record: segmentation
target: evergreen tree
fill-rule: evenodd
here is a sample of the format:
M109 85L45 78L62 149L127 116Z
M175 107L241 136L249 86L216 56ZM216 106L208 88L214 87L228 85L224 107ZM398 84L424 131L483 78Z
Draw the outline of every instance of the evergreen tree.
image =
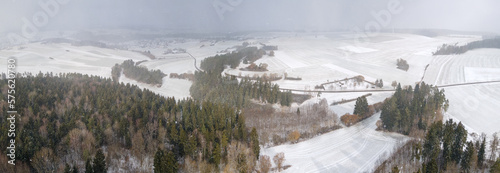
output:
M178 167L177 160L176 161L175 156L173 152L169 151L167 151L165 159L164 163L165 161L166 165L166 172L169 173L176 173L178 171Z
M163 160L164 156L165 158L163 150L160 149L159 148L155 154L154 159L154 171L155 173L159 173L166 172L166 167L163 162Z
M93 173L93 168L91 164L91 160L89 157L86 161L85 166L85 173Z
M98 149L94 159L93 162L93 172L96 173L103 173L107 172L107 168L105 159L106 159L101 149Z
M443 132L443 155L442 153L443 161L443 167L445 167L448 163L452 161L452 145L454 141L454 131L456 127L456 123L454 123L452 119L449 119L445 124L445 126Z
M358 97L356 102L353 114L358 115L361 117L365 118L367 116L368 110L368 103L366 97Z
M485 147L486 137L483 137L478 153L478 159L477 157L478 162L477 163L479 168L482 168L483 166L483 165L485 158L485 151L486 153L485 149L486 149Z
M463 153L463 155L460 163L462 171L469 172L471 167L471 162L474 150L474 144L471 142L467 142L466 149Z
M433 124L427 133L423 147L423 154L426 159L427 157L427 160L436 159L438 156L441 150L440 143L440 139L439 134L441 131L441 122L437 122Z
M461 122L460 122L455 130L455 139L452 147L452 151L451 156L453 160L454 160L456 164L459 164L462 157L463 148L466 142L467 136L467 132L465 129L465 128Z
M215 145L215 146L212 152L212 156L211 160L214 165L219 166L221 159L222 158L221 155L222 149L221 151L221 146L220 144L216 142Z
M255 127L253 127L250 134L252 151L253 151L255 156L257 160L259 159L260 149L258 135L256 130Z
M237 157L237 168L239 173L247 173L248 171L247 163L245 162L247 162L245 154L244 154L240 152Z
M500 158L498 158L495 163L491 166L490 171L490 173L500 173Z
M78 173L79 172L77 167L74 165L73 165L72 169L72 173Z
M178 165L174 155L173 152L169 151L163 151L162 149L158 149L154 157L154 172L159 173L173 173L177 172L178 168Z
M426 164L425 168L425 172L428 173L436 173L440 171L438 171L439 169L437 164L437 160L434 158L432 159Z
M65 166L64 173L71 173L71 169L70 171L71 168L66 162Z
M399 166L394 166L391 171L391 173L399 173L400 171L398 167Z

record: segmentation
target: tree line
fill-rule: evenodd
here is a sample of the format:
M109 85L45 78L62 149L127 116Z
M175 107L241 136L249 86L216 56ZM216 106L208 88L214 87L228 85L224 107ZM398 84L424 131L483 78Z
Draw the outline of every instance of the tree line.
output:
M486 135L484 134L477 136L473 133L474 139L467 141L468 132L461 122L457 123L450 119L444 123L441 121L434 122L429 128L423 140L411 140L399 149L389 159L385 161L377 168L375 172L430 172L484 172L488 170L491 172L500 172L500 158L496 158L498 143L498 138L495 133L490 143L491 150L488 157Z
M254 47L247 47L237 51L222 55L218 55L204 59L201 63L200 67L206 71L204 72L196 72L194 78L193 84L190 89L191 96L198 100L210 100L216 102L229 104L241 108L252 99L271 104L278 103L285 106L289 106L293 100L291 91L286 92L280 91L278 84L273 84L269 81L258 77L252 81L248 78L244 78L239 81L235 76L222 76L221 74L224 69L224 66L229 66L232 68L236 68L240 63L241 59L256 60L262 56L261 50Z
M383 129L408 135L412 132L425 131L428 126L434 122L442 119L442 110L446 111L448 107L448 101L445 97L444 90L440 90L436 87L423 83L417 84L414 89L410 86L408 86L403 89L400 84L397 85L396 90L393 96L385 100L382 107L381 118Z
M215 102L229 104L241 108L245 106L252 99L266 103L274 104L275 103L279 103L284 106L289 106L292 102L292 94L290 91L284 92L280 90L278 85L261 79L259 78L254 81L244 78L239 81L235 76L223 76L219 73L207 72L196 72L193 83L190 89L191 96L198 100L209 100Z
M432 53L434 54L432 55L448 55L459 54L463 54L470 50L478 49L483 48L500 48L500 37L496 37L496 38L480 40L481 41L476 41L469 43L465 45L459 46L458 43L454 44L455 45L444 44L440 47L438 47L436 51Z
M167 75L165 74L159 70L149 70L145 67L140 66L136 65L131 59L125 61L121 64L115 64L115 65L112 69L112 80L118 82L122 72L127 77L143 83L158 85L161 85L163 81L161 80Z
M239 66L240 62L244 61L242 62L252 63L259 59L264 55L265 55L265 51L261 49L259 49L255 47L246 47L236 51L234 51L230 53L219 55L215 55L217 56L207 58L201 61L201 63L200 68L204 70L205 71L210 71L218 74L222 73L222 72L226 66L230 66L229 67L234 69Z

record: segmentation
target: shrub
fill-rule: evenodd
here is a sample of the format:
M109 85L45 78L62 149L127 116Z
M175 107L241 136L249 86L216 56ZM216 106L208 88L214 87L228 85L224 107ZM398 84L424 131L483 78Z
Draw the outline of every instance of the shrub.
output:
M278 171L278 172L281 171L282 167L283 169L284 160L285 162L285 157L283 152L279 152L281 153L277 153L273 158L273 160L277 167Z
M288 140L292 142L292 143L296 143L300 137L300 133L296 130L292 132L288 135Z
M403 70L408 71L409 67L409 65L406 60L402 59L398 59L397 62L397 68Z
M354 114L349 114L347 113L341 117L341 121L347 126L350 126L361 120L361 119L358 115Z

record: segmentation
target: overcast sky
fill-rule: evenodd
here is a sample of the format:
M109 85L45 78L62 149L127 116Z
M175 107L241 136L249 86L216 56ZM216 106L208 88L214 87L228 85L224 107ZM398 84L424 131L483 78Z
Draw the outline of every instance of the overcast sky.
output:
M43 21L39 30L56 30L138 28L150 28L213 32L218 31L271 30L316 30L323 31L343 29L350 30L355 27L363 29L372 21L378 21L372 14L387 10L391 0L1 0L0 5L0 32L21 32L24 23L23 18L32 23L36 20ZM485 31L499 33L500 29L500 1L496 0L392 0L400 3L400 13L391 15L390 21L382 28L447 29L471 31ZM50 6L48 11L56 11L50 14L44 11L44 7L36 2L57 2L70 1L65 4L58 3L59 9ZM42 16L47 13L48 21L44 22L43 18L33 19L34 16Z

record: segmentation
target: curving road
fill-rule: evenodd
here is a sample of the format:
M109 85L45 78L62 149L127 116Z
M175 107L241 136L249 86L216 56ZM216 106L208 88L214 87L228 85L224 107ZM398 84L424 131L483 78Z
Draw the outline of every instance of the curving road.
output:
M188 52L186 52L187 54L191 56L194 60L194 64L195 68L199 71L203 71L202 72L204 71L202 70L201 69L197 67L197 59L192 55Z

